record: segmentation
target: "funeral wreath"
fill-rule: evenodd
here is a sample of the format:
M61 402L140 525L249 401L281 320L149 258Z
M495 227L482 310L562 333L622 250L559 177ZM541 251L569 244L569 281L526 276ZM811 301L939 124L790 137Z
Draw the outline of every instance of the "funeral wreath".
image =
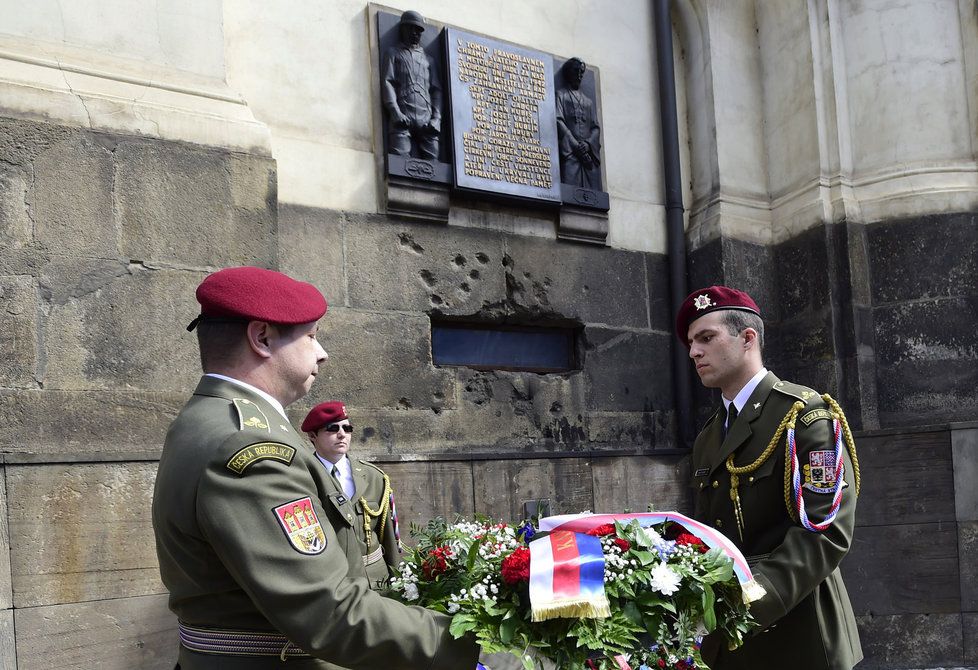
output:
M486 653L509 652L519 657L527 670L533 670L544 657L563 669L595 668L599 670L646 666L655 670L705 668L699 650L703 635L716 632L731 649L740 645L753 624L747 603L763 594L737 550L719 534L677 513L618 515L572 515L539 520L541 525L496 523L484 518L448 522L436 518L423 527L412 526L415 547L407 548L399 574L391 582L392 595L406 603L424 606L453 616L451 631L457 638L472 631Z

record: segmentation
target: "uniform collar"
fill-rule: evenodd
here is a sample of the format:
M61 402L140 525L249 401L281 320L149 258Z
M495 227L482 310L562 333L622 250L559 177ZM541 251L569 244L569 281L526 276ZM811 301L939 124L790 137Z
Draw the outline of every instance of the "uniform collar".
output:
M763 378L768 374L768 371L763 365L759 372L752 377L738 393L735 398L731 401L722 396L721 397L725 409L729 414L729 406L732 402L735 406L739 414L741 413L748 400Z
M210 377L222 380L242 387L256 394L267 402L287 420L289 420L281 403L269 394L258 388L245 382L223 375L215 373L205 373L203 377Z

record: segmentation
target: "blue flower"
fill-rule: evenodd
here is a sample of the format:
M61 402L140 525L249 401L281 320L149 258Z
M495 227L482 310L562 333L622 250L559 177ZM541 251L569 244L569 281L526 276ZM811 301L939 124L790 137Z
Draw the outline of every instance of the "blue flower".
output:
M534 536L536 532L532 524L528 521L522 526L517 530L517 535L523 539L524 543L528 543Z

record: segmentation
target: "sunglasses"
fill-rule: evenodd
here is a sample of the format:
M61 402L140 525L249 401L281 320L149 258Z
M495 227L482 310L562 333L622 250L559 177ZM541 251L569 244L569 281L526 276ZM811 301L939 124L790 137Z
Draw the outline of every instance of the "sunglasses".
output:
M330 433L335 433L339 432L341 428L346 433L352 433L354 429L352 424L335 424L330 424L323 427L323 430Z

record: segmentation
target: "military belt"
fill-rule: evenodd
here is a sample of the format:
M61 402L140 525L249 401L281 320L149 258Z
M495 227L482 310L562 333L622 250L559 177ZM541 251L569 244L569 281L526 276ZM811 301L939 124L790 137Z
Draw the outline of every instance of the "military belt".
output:
M368 566L373 564L383 558L383 547L378 547L376 550L364 556L363 555L363 560L364 566Z
M233 656L279 657L280 659L310 657L305 652L292 644L287 637L279 633L200 628L179 622L179 634L182 645L189 650L207 654Z

